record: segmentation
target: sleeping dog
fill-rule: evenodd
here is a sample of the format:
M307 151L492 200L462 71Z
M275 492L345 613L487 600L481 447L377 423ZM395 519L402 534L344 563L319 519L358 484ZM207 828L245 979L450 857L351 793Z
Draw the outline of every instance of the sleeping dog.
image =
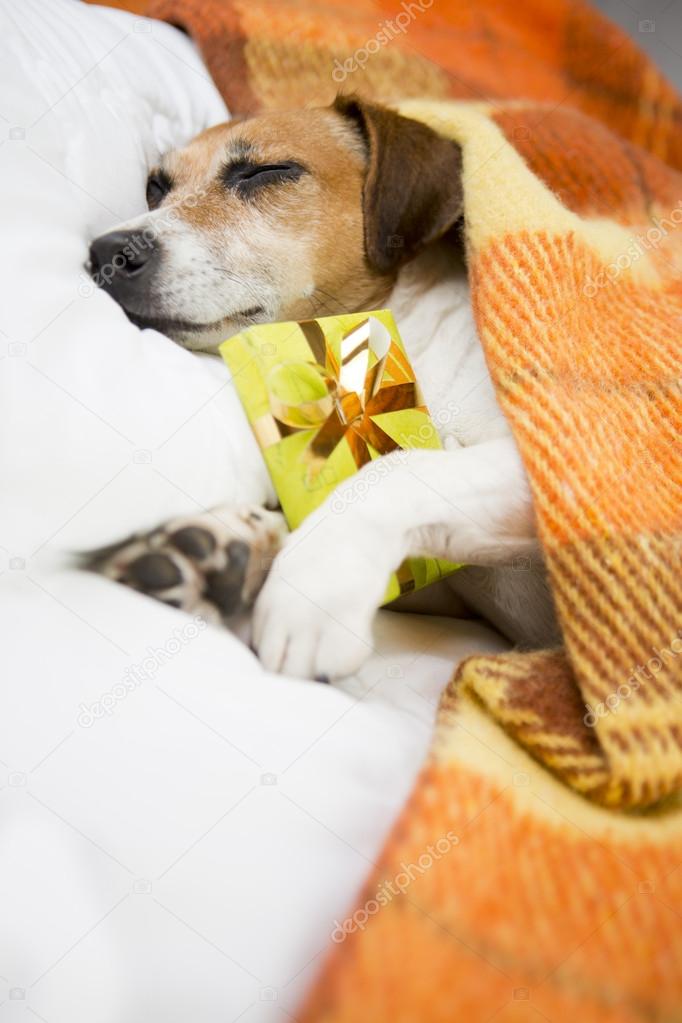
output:
M460 148L424 125L354 97L339 97L330 108L264 115L211 128L181 150L169 153L148 177L148 213L93 241L90 271L138 325L156 328L191 350L207 352L247 325L391 307L443 444L443 451L416 450L385 455L380 478L371 463L287 537L280 513L261 509L219 509L169 524L100 557L97 567L109 576L187 610L215 608L224 616L255 600L252 642L267 669L301 677L332 677L354 672L371 648L371 625L391 571L408 555L430 555L467 565L446 582L453 610L463 601L521 646L549 645L557 640L557 627L538 545L529 486L508 426L498 407L472 317L465 269L456 247L463 206Z

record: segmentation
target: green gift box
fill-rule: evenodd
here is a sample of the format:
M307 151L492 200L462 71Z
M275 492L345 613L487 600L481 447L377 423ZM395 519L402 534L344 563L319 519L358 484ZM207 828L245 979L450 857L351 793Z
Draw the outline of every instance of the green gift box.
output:
M290 529L295 528L340 485L363 466L393 451L415 448L441 449L440 439L426 408L390 310L382 310L302 321L255 325L225 341L220 348L263 454ZM407 558L389 581L384 603L437 581L456 570L457 565L430 558Z

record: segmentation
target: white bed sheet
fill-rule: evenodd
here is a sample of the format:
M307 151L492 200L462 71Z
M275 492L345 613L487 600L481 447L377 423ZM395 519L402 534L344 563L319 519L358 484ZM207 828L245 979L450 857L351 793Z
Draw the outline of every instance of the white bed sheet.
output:
M242 643L225 630L197 627L188 616L69 566L71 553L219 501L262 501L270 491L266 474L224 366L187 354L153 331L139 332L107 296L90 290L81 270L90 237L142 208L146 168L156 153L226 116L224 106L188 40L171 27L66 0L0 0L0 287L0 476L3 482L0 546L0 1023L37 1018L53 1023L268 1022L290 1018L317 969L335 924L350 906L407 794L428 746L436 701L456 661L474 650L502 648L501 641L478 624L381 612L377 622L374 654L358 676L334 687L267 675Z
M0 694L0 964L0 1021L24 1021L26 1005L51 1023L225 1023L240 1018L249 1023L275 1023L293 1013L322 960L337 919L343 920L412 784L429 742L436 702L456 660L474 650L501 646L484 627L456 621L380 612L375 653L357 676L335 687L266 675L245 646L227 632L208 628L192 638L184 631L192 619L101 579L70 571L5 583L2 599L4 671ZM110 711L99 720L89 715L98 701ZM143 679L121 696L122 683L137 676Z

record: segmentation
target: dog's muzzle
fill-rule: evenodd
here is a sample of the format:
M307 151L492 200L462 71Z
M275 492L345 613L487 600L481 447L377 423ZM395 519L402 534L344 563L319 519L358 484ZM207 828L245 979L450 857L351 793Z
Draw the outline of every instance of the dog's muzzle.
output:
M148 294L151 277L159 261L160 249L156 236L147 228L143 231L114 231L100 236L93 241L89 251L90 263L89 270L96 284L107 292L127 310L140 313L145 307L145 298Z

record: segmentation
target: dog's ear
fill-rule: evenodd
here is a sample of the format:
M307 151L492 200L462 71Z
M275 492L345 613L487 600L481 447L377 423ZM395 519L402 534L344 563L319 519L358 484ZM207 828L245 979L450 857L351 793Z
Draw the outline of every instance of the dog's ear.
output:
M363 195L363 208L366 255L371 265L383 273L394 272L426 245L443 235L462 215L461 150L457 144L440 136L426 125L365 101L356 96L338 95L333 106L336 111L354 122L364 138L368 151L368 160Z

